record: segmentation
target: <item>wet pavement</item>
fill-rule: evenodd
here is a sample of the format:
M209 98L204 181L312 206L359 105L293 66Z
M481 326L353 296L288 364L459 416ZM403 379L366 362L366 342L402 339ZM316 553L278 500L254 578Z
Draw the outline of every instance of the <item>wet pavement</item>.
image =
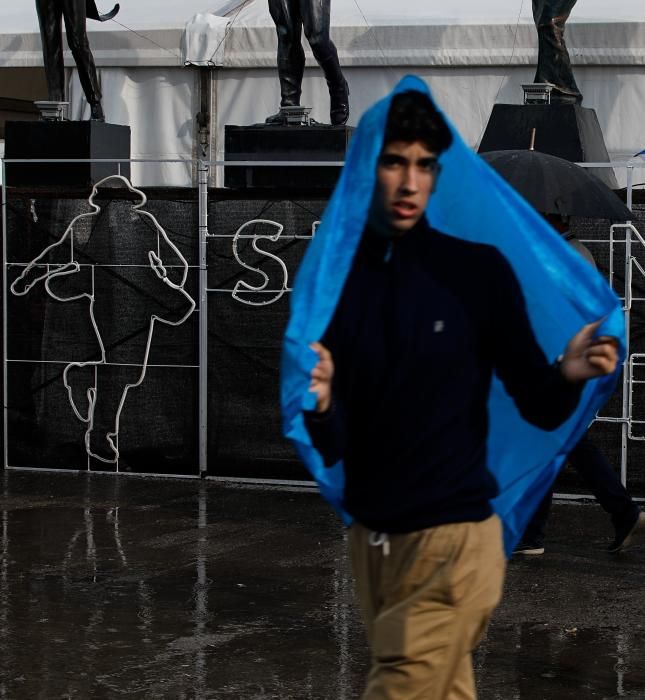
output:
M0 698L115 698L348 700L359 697L367 667L367 648L352 595L343 528L316 493L224 485L209 481L5 471L1 476L0 519ZM645 546L615 557L603 552L611 533L608 518L595 506L555 505L545 556L510 563L504 600L475 659L480 700L553 700L597 698L645 698Z

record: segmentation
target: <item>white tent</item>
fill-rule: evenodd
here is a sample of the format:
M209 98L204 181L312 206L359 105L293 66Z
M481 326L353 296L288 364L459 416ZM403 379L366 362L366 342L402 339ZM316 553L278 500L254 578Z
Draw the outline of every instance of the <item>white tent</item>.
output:
M122 8L115 21L88 24L95 59L100 72L107 120L132 126L134 158L189 158L197 153L196 113L200 110L200 89L205 71L210 85L211 158L223 158L223 125L257 123L278 108L279 92L275 59L276 39L266 0L121 0ZM332 35L351 88L352 124L369 104L382 95L404 74L411 71L422 76L469 143L476 147L495 102L520 103L522 82L532 82L537 54L537 41L529 0L465 0L449 3L444 0L332 0ZM645 5L642 0L579 0L567 25L567 41L585 106L595 108L612 158L622 158L645 147L645 121L641 117L645 102ZM0 75L13 68L42 65L34 0L11 0L11 10L4 10L0 30ZM322 76L308 51L308 66L303 84L303 104L314 106L313 118L327 121L328 97ZM191 173L188 166L136 167L136 179L143 184L189 184ZM72 76L69 87L74 118L88 115L77 79ZM100 0L100 10L111 9L110 0Z

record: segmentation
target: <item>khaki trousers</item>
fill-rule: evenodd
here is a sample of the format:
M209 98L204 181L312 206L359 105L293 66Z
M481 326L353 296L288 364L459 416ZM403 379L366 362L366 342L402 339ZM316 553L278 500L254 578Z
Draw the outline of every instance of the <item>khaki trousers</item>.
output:
M358 599L362 607L372 654L372 663L363 700L473 700L476 696L472 666L471 653L481 639L491 615L501 598L505 568L500 519L495 515L484 521L449 524L407 534L381 536L381 544L375 546L376 534L358 524L352 526L349 533L350 549Z

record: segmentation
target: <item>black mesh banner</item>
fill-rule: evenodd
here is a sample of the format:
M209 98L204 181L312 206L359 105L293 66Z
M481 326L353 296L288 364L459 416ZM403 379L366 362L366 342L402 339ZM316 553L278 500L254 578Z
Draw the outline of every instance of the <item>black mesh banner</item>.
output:
M102 188L91 206L88 191L67 195L7 190L7 257L5 330L7 339L7 463L14 467L109 470L149 473L195 475L199 473L199 244L197 192L181 189L147 189L145 204L124 187ZM279 368L282 337L288 316L290 291L300 259L315 232L326 202L326 194L253 194L211 189L208 200L207 281L207 471L208 475L270 479L308 479L290 444L282 436L279 402ZM611 276L618 295L625 295L625 233L618 229L610 264L609 222L583 221L574 223L574 232L591 250L603 275ZM631 491L643 491L645 481L645 391L645 358L641 369L636 362L630 393L633 439L628 440L628 477ZM645 274L645 246L639 243L632 248L631 353L645 353ZM621 460L622 382L601 415L614 420L595 424L590 433L618 470ZM577 476L566 469L560 480L566 489L587 492ZM635 226L645 232L645 208L635 207Z
M137 210L138 197L120 187L101 189L90 205L87 193L70 196L9 191L7 210L7 330L8 465L15 467L107 470L198 475L198 307L186 317L190 301L199 299L199 251L197 197L193 190L148 190L146 203ZM265 478L308 478L289 444L282 438L279 408L279 364L281 339L288 316L289 286L326 203L320 193L309 199L249 198L218 190L209 193L207 404L208 474ZM151 250L159 254L162 273L149 256ZM161 227L172 247L167 245L157 228Z
M90 205L86 197L22 196L9 191L7 210L7 401L8 407L7 444L9 466L197 474L195 401L198 362L196 340L197 313L193 311L198 282L195 202L192 195L185 199L144 201L117 181L114 188L101 189Z
M267 478L308 478L290 445L283 439L279 409L279 365L282 336L288 319L289 289L302 256L324 209L325 199L280 199L234 200L212 198L209 213L209 231L216 236L209 241L208 256L209 302L209 428L208 435L209 473Z

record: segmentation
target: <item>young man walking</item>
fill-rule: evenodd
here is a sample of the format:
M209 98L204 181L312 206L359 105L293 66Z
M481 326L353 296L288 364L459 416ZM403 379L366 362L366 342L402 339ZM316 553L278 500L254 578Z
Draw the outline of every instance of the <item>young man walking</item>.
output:
M490 503L498 493L498 483L489 469L487 450L489 391L495 372L525 420L546 431L555 429L575 411L586 380L613 372L618 358L613 339L594 335L600 323L587 324L574 335L557 363L549 362L535 338L519 285L510 264L494 246L464 241L433 229L424 216L440 174L438 158L453 140L450 130L427 96L415 90L394 95L390 106L364 229L326 332L311 346L319 358L310 375L310 390L315 396L315 407L302 415L313 446L333 472L343 462L344 476L340 506L353 521L349 534L352 563L372 654L372 664L363 700L451 700L475 698L471 654L501 596L505 565L500 522ZM329 259L338 253L328 248Z

